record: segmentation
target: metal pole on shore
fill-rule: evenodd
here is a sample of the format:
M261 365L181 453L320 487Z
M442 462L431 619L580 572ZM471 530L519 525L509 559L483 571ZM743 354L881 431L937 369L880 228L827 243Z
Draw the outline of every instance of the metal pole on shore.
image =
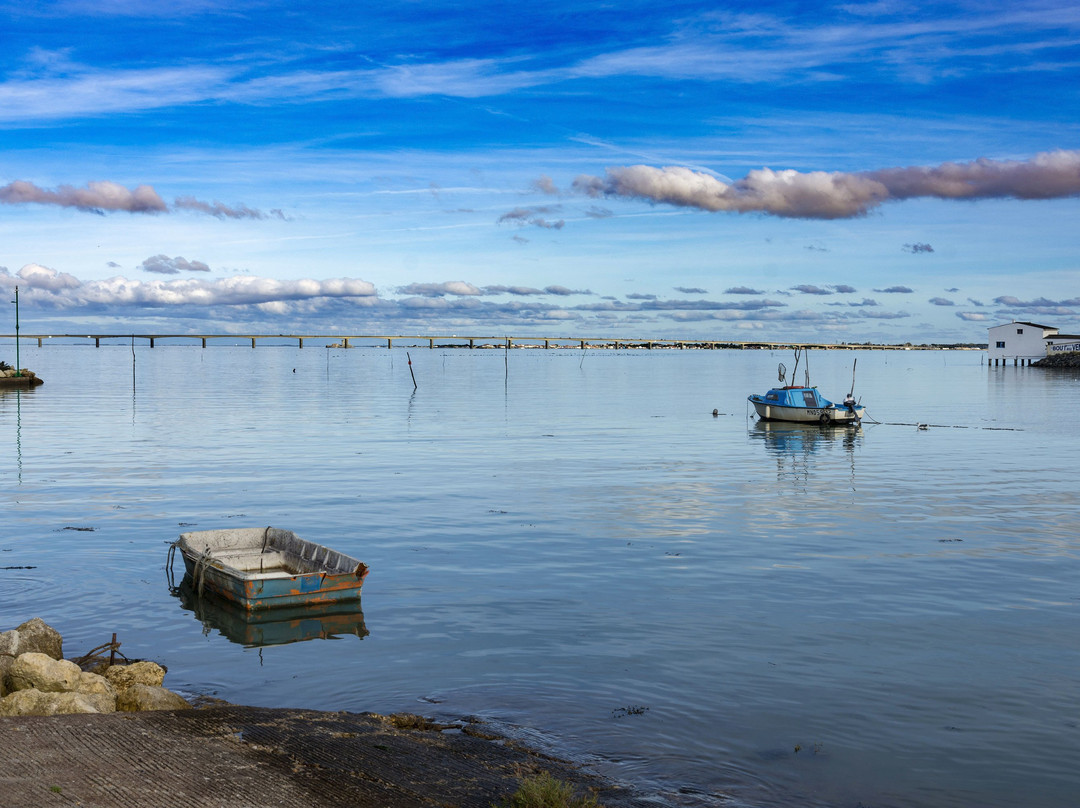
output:
M16 359L15 376L21 377L21 362L19 356L19 317L18 294L18 286L15 286L15 300L13 302L15 306L15 321L16 343Z

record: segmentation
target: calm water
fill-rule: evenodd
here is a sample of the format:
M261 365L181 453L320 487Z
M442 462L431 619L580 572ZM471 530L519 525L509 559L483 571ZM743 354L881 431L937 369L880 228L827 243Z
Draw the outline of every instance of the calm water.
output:
M1080 378L1025 368L987 368L977 352L812 353L811 378L831 398L843 398L857 357L856 392L877 422L857 431L762 427L747 417L746 395L770 387L786 354L751 351L469 351L409 349L419 388L414 392L404 350L309 347L137 347L133 374L131 346L24 346L21 359L47 381L35 391L0 393L0 629L40 615L62 632L69 657L119 636L125 654L163 661L171 688L256 705L482 717L518 727L526 739L661 795L669 804L776 806L1073 806L1080 796L1080 542L1075 470L1080 443L1071 418ZM282 526L363 559L373 569L363 590L363 617L326 622L340 637L269 645L304 636L240 624L231 613L199 608L171 592L165 565L168 544L184 529L245 525Z

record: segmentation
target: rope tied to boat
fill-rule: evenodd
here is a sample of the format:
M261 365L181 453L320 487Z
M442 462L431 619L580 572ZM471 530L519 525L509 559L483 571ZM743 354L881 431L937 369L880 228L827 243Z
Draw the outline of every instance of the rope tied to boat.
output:
M177 588L175 582L175 578L173 570L176 550L179 543L179 539L170 544L167 555L166 567L167 575L167 581L170 591L174 593Z
M201 599L203 596L205 581L205 572L212 559L212 553L208 545L195 561L193 572L193 577L198 597Z

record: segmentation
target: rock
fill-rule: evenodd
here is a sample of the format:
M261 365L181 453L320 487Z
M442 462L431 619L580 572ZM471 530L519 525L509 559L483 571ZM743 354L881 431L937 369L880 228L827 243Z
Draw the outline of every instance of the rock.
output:
M43 653L56 660L63 659L62 644L62 638L60 634L40 618L34 618L17 627L18 637L18 654L30 652Z
M0 632L0 656L8 656L13 658L19 654L18 649L20 640L20 636L17 630L12 629L4 632Z
M69 693L45 694L46 715L54 715L80 713L111 713L116 711L115 698L110 695L102 694L69 692Z
M1053 354L1032 363L1031 366L1036 367L1065 368L1080 368L1080 352L1074 351L1067 351Z
M127 665L113 665L105 671L104 676L119 694L137 683L160 688L163 682L165 671L162 667L153 662L146 660Z
M6 677L18 653L19 635L15 630L0 632L0 697L5 696L9 691L6 685Z
M75 692L91 695L103 695L107 696L115 701L116 696L116 692L112 685L101 675L83 671L80 675L79 679L75 687Z
M181 696L160 686L154 686L138 683L134 683L119 693L116 699L116 707L117 711L134 712L157 710L191 709L191 705Z
M39 711L43 705L44 697L43 693L34 688L30 688L11 693L0 700L0 716L33 715L41 714Z
M66 692L74 690L82 672L76 664L67 660L56 660L43 653L23 653L16 658L7 676L8 689L14 691L35 688L43 692Z
M115 711L114 701L111 697L99 694L90 694L67 692L42 692L32 687L11 694L0 700L0 715L12 716L21 715L40 715L44 716L83 713L106 713Z

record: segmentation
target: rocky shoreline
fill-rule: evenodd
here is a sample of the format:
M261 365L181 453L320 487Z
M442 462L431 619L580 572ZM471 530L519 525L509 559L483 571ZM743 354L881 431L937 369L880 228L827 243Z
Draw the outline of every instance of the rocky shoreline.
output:
M37 376L34 372L24 368L17 370L0 361L0 388L7 387L32 387L43 384L43 380Z
M116 664L94 657L85 658L82 664L63 658L62 635L40 618L33 618L14 629L0 633L0 716L77 714L86 713L134 712L164 709L188 709L192 706L181 696L162 687L166 669L151 661L141 661L130 664Z
M1044 358L1031 363L1031 367L1054 368L1080 369L1080 352L1076 351L1069 351L1049 355Z
M0 633L0 715L58 715L80 713L140 712L146 710L179 710L192 708L187 700L164 687L165 669L156 662L142 661L120 665L93 657L82 659L82 665L64 658L64 638L41 618L32 618L15 629Z
M505 804L527 779L552 776L599 808L656 808L663 805L718 805L722 802L707 795L642 795L588 772L573 764L538 752L472 718L441 725L419 716L244 707L227 704L195 705L160 686L166 669L150 661L108 665L108 659L86 658L82 665L63 659L61 635L37 617L0 634L0 679L6 711L0 714L0 802L6 808L28 808L63 804L115 808L267 808L271 806L315 808L489 808Z

